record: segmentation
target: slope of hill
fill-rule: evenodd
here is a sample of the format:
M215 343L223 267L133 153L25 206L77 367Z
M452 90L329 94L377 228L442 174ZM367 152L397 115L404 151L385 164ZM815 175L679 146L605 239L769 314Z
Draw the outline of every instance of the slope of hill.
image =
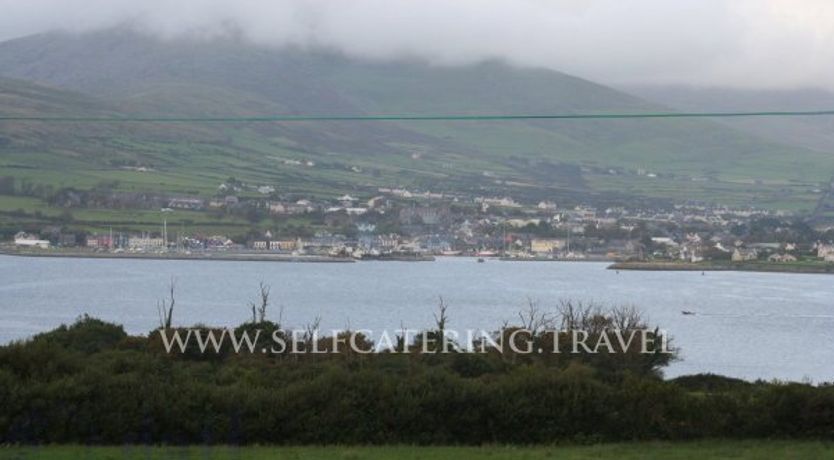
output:
M357 122L237 124L219 126L146 124L114 127L74 126L68 136L65 126L39 126L43 146L18 141L3 147L4 164L21 163L25 152L32 181L56 162L48 156L71 156L96 171L92 178L77 168L63 168L57 183L93 184L116 176L123 187L147 187L210 195L222 179L231 175L253 182L278 185L282 190L326 194L390 184L571 199L591 196L642 197L812 209L816 197L809 191L827 182L834 171L834 157L763 140L713 122L701 120L644 120L520 122ZM86 102L73 109L72 98L97 101L91 110L166 115L361 114L480 114L637 112L656 110L659 106L594 83L548 70L520 69L497 62L458 67L440 67L416 61L381 62L350 58L329 52L263 48L233 39L206 41L181 40L161 41L122 29L82 35L44 34L0 43L0 75L74 92L61 110L83 112ZM152 167L153 175L123 171L125 164ZM6 123L0 131L34 129ZM297 166L296 160L311 161L312 167ZM9 103L1 111L23 110ZM52 114L52 107L40 107L39 113ZM9 170L0 165L0 176Z
M649 100L682 110L745 110L753 111L832 110L834 106L834 93L819 89L773 90L748 90L728 88L701 88L681 86L634 86L625 89ZM789 118L784 117L767 119L730 119L721 121L726 125L766 139L828 153L834 154L834 117L803 117Z

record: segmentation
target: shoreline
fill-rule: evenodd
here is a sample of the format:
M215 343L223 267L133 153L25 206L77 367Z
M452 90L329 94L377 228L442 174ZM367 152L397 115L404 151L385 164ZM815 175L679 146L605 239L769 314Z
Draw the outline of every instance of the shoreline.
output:
M345 263L368 262L432 262L442 258L455 258L482 259L507 262L613 262L614 259L604 257L576 258L513 257L501 256L483 257L475 255L396 255L366 256L361 258L343 257L337 257L322 255L294 255L263 252L224 252L160 253L100 252L81 250L57 250L53 249L33 250L20 250L7 247L0 247L0 255L20 257L111 259L179 260L222 261L258 261L304 263Z
M522 262L593 262L597 263L604 262L613 262L616 260L608 257L596 257L574 258L558 258L536 257L499 257L499 261Z
M432 262L436 260L435 256L429 255L418 255L414 256L408 255L394 255L390 256L379 256L363 257L356 260L364 262Z
M355 263L355 259L324 256L297 256L281 254L235 253L193 253L189 254L179 253L117 253L95 252L45 252L23 251L10 251L6 249L0 249L0 255L19 257L38 257L104 259L132 259L155 260L182 260L205 261L248 261L271 262L300 263Z
M160 253L98 252L73 250L75 251L37 250L17 250L6 248L0 248L0 255L20 257L111 259L179 260L220 261L259 261L295 263L343 263L370 262L430 262L436 260L435 256L423 255L396 255L358 258L346 257L338 257L323 255L295 255L265 252L224 252Z
M110 259L147 260L171 260L237 262L325 263L390 262L430 262L438 260L436 256L402 256L355 258L312 255L297 255L251 252L209 252L187 253L114 253L109 252L37 250L16 250L7 248L0 248L0 256L54 258ZM668 261L648 262L618 262L608 258L564 259L552 258L490 257L486 259L505 262L613 262L605 268L611 270L646 271L726 271L801 274L834 274L834 263L828 264L757 262L672 262ZM477 256L448 256L477 259Z
M660 271L728 271L803 274L834 274L834 264L804 264L769 262L709 262L705 263L677 262L617 262L608 266L608 270Z

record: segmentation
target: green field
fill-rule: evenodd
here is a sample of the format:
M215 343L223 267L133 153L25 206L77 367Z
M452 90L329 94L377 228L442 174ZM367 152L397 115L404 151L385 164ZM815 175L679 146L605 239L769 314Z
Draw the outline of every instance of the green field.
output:
M609 444L589 446L486 447L423 447L401 446L367 447L143 447L139 446L105 447L61 446L0 448L0 458L23 460L63 460L80 459L95 460L142 459L260 460L275 459L314 460L430 460L453 459L458 460L549 459L580 460L589 459L610 460L649 459L678 460L691 459L734 459L738 460L823 459L834 458L834 445L820 442L747 441L712 441L710 442L674 443L661 442L647 443Z
M637 120L425 121L254 123L74 123L4 122L0 125L0 176L16 177L18 189L25 183L40 187L40 193L23 194L43 198L62 188L91 189L104 185L118 192L148 191L162 194L210 197L230 175L250 186L270 185L280 192L328 199L346 193L367 197L383 186L484 195L508 195L528 203L548 199L562 203L616 198L703 202L813 212L834 174L834 155L762 139L706 119ZM269 50L238 43L161 42L125 31L111 31L101 36L48 34L21 39L0 49L0 114L8 116L83 116L113 118L128 115L200 116L305 115L645 113L667 109L604 86L556 72L519 68L496 62L456 67L435 66L413 61L390 63L349 59L324 53ZM33 59L30 49L43 50ZM81 214L79 220L94 222Z

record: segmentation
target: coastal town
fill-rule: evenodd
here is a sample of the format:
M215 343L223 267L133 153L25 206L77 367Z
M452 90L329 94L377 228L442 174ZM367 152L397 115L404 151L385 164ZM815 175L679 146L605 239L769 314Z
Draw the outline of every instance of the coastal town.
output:
M511 260L616 261L655 261L700 264L716 261L740 263L747 262L834 264L834 231L830 226L812 224L785 211L690 204L635 208L605 207L594 204L561 205L549 200L527 201L508 196L472 196L395 188L378 188L362 197L348 194L326 198L281 195L273 186L247 186L231 179L218 187L217 195L209 199L190 196L161 196L115 193L103 196L88 192L66 191L56 194L51 205L67 210L94 207L129 207L158 210L159 229L138 231L124 225L112 225L98 229L76 231L71 223L21 229L2 245L5 253L131 256L188 256L233 255L291 257L298 261L312 256L322 260L432 260L434 256L498 257ZM216 219L239 218L254 223L246 234L215 234L168 223L177 213L206 214Z

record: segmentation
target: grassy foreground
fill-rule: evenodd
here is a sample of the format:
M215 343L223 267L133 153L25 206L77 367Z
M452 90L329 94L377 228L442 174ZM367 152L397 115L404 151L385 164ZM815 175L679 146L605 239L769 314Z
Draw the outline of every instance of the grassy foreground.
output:
M81 458L92 460L143 459L261 460L274 459L314 460L346 459L355 460L419 459L423 460L448 459L462 460L487 459L491 460L514 459L562 459L569 460L592 459L662 459L666 460L687 459L769 459L834 459L834 444L818 442L764 441L704 441L700 442L666 442L607 444L591 446L492 447L424 447L402 446L367 447L148 447L140 446L106 447L62 446L0 448L0 459L33 460L67 460Z

